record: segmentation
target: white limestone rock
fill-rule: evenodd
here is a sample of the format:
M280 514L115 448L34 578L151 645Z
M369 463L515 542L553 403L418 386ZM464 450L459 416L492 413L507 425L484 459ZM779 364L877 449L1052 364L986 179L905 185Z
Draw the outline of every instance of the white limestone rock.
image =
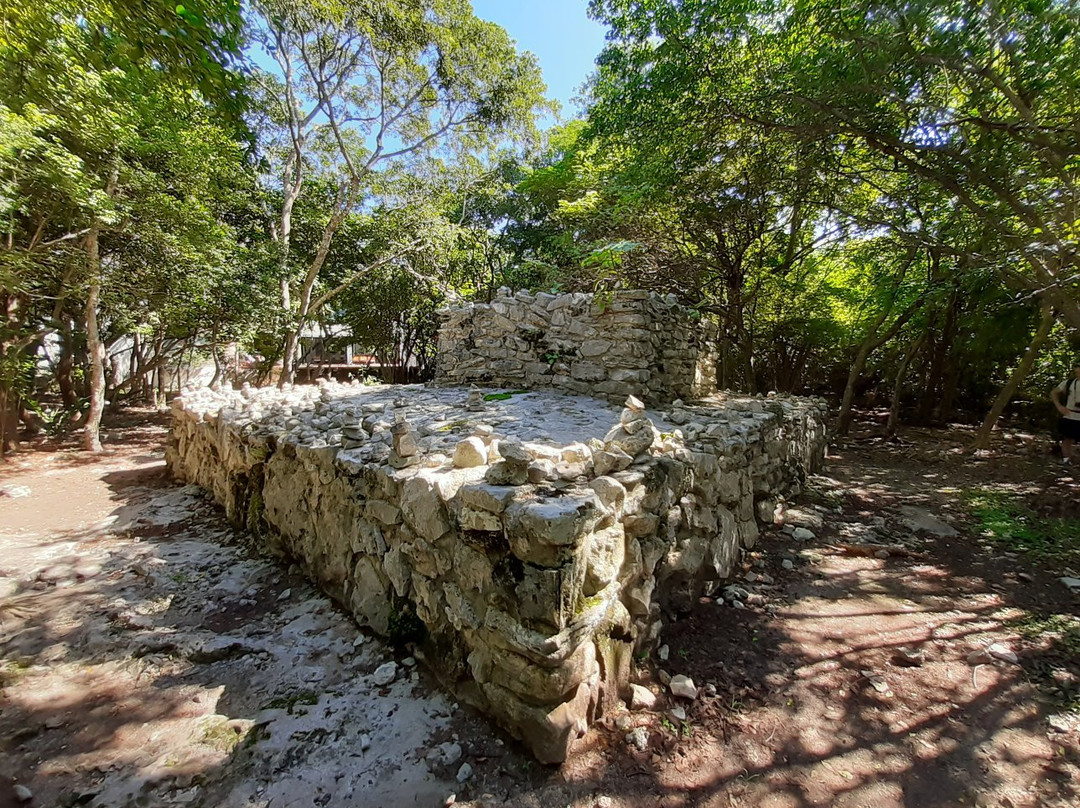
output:
M455 448L452 463L457 468L471 468L486 465L488 460L488 450L482 439L478 437L469 437L459 442Z
M668 687L674 696L690 700L696 700L698 696L698 690L695 686L692 679L680 674L672 677Z

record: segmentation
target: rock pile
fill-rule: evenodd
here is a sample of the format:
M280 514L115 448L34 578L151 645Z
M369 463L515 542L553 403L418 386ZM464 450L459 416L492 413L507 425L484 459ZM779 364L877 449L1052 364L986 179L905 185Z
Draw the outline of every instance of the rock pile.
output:
M232 520L250 529L273 551L293 558L310 578L378 633L417 642L418 653L457 696L488 712L528 744L542 761L560 762L591 721L614 706L627 687L631 656L653 645L664 615L688 609L700 595L714 592L758 533L755 514L771 512L822 459L825 440L823 402L785 397L756 399L718 394L691 405L678 402L660 412L631 397L621 409L586 397L535 392L484 403L466 389L348 386L329 383L317 387L188 392L174 402L168 461L175 475L210 490Z

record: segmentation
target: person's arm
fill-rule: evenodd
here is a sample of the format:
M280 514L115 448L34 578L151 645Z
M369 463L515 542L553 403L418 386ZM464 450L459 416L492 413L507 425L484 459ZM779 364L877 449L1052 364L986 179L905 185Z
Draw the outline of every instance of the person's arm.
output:
M1069 410L1061 401L1060 396L1063 391L1062 387L1058 386L1053 389L1051 393L1051 398L1059 414L1065 415L1069 414Z

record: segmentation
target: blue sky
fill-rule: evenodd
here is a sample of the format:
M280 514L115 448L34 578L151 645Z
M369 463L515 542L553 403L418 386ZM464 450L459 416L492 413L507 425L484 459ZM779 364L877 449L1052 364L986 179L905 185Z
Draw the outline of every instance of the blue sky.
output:
M530 51L537 56L548 88L548 96L562 103L562 118L571 119L578 110L571 100L594 67L594 61L604 45L605 28L587 17L588 0L471 0L476 16L500 24L517 42L519 49Z

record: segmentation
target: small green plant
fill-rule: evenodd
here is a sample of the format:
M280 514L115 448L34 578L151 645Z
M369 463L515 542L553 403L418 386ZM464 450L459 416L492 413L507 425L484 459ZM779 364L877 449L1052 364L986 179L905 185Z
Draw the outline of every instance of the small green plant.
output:
M665 716L661 722L661 726L666 730L674 734L678 734L678 731L675 725L669 718Z
M263 520L265 509L263 500L260 491L256 488L252 492L248 502L247 515L247 529L258 535L262 535L263 526Z
M424 624L416 614L412 606L407 600L402 599L392 607L388 622L388 639L395 648L403 649L410 643L419 643L423 641L428 633Z
M677 654L681 659L685 660L689 659L690 654L689 654L688 650L684 648L680 648L677 652Z

